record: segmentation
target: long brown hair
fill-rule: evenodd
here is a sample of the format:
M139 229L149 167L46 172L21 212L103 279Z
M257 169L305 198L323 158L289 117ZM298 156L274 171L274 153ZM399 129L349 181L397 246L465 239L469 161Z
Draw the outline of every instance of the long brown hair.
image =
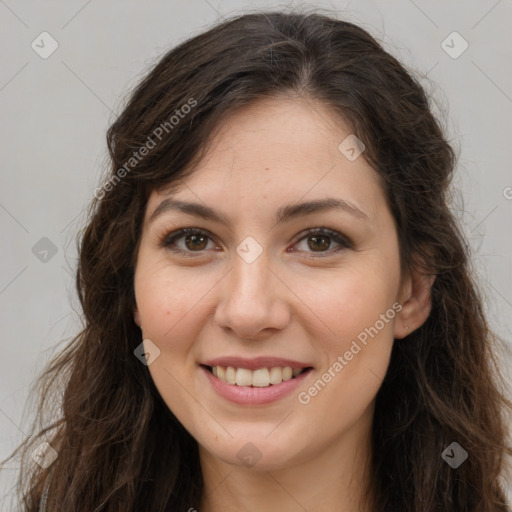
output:
M24 449L18 488L26 511L36 512L44 489L48 487L47 512L151 511L156 512L198 509L203 488L197 443L166 406L155 387L146 367L133 354L141 339L141 330L133 323L134 272L143 216L150 192L162 186L177 185L191 174L224 116L257 99L289 95L320 100L341 117L366 146L364 156L382 178L388 203L397 225L403 273L418 267L436 277L432 290L432 309L427 321L404 341L395 340L388 372L377 396L373 428L372 492L375 512L461 511L484 512L507 510L503 480L506 455L512 454L506 427L510 407L498 369L496 338L487 326L482 301L471 269L469 248L447 201L456 159L419 81L362 28L321 13L293 11L244 14L221 23L171 49L138 84L122 112L108 130L107 141L111 164L106 180L95 192L86 227L80 237L76 284L84 318L84 327L40 376L40 417L52 402L58 405L53 420L16 450ZM46 469L32 461L31 452L44 439L59 455ZM440 455L454 441L468 453L468 459L455 470Z

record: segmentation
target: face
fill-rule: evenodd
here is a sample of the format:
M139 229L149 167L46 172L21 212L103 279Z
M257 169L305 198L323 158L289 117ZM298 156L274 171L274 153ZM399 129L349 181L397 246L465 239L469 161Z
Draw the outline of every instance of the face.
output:
M135 273L136 323L141 325L152 379L169 408L209 456L237 465L255 463L263 470L282 468L308 460L341 443L353 432L367 432L371 423L374 399L387 369L394 337L399 337L401 301L399 252L396 228L377 174L363 158L340 143L350 134L322 103L282 99L261 101L239 110L223 122L210 147L208 154L185 185L169 193L164 189L152 193L147 206ZM180 209L173 201L198 205ZM311 203L310 207L295 208L299 203ZM193 231L179 233L184 227Z

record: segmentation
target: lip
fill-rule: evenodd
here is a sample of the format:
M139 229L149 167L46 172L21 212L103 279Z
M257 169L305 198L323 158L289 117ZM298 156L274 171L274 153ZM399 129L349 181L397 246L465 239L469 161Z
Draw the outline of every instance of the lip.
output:
M258 387L251 387L234 385L223 382L211 373L210 369L203 365L199 365L199 369L205 376L216 393L225 399L239 405L253 406L258 405L263 405L275 402L289 395L308 377L312 370L312 368L305 371L296 377L278 384L262 388ZM298 367L305 367L308 365L303 365ZM218 366L223 366L223 364L218 364Z
M300 368L314 367L309 363L304 363L297 361L276 357L258 357L250 359L241 357L229 356L227 357L220 357L202 362L201 364L213 367L214 366L219 366L226 367L230 366L236 368L245 368L253 371L262 368L283 367Z

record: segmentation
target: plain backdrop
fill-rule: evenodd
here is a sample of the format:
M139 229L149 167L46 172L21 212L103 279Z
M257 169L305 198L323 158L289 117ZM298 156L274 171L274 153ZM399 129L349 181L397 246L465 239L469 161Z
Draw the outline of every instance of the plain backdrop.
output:
M474 268L485 296L490 325L508 344L511 339L512 287L512 175L511 170L512 100L512 37L512 3L508 0L385 0L342 1L280 4L261 1L226 0L154 1L46 1L0 0L0 46L3 50L0 71L1 153L0 219L2 236L0 278L0 319L2 356L0 360L0 458L5 458L23 438L31 411L23 415L30 385L61 341L69 339L79 329L73 280L76 257L76 237L106 158L105 133L135 82L172 46L203 30L221 18L251 10L299 5L324 7L346 20L358 23L383 42L385 48L422 77L421 82L435 99L448 134L460 156L454 185L456 192L453 208L459 218L474 250ZM0 495L9 494L17 466L14 460L1 474ZM5 500L0 500L0 510L7 510Z

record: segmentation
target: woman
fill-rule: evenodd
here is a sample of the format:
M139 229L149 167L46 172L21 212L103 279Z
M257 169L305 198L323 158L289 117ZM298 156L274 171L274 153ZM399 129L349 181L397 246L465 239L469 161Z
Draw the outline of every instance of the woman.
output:
M95 192L88 225L81 237L77 285L86 327L46 371L42 393L43 401L57 378L65 379L60 416L31 443L26 442L20 483L25 510L68 511L332 511L507 511L504 488L505 456L511 454L505 416L511 405L501 391L494 344L469 267L468 248L446 201L455 156L430 110L427 96L414 78L365 31L350 23L321 15L271 12L243 15L218 25L170 50L138 85L121 115L107 131L112 172Z

